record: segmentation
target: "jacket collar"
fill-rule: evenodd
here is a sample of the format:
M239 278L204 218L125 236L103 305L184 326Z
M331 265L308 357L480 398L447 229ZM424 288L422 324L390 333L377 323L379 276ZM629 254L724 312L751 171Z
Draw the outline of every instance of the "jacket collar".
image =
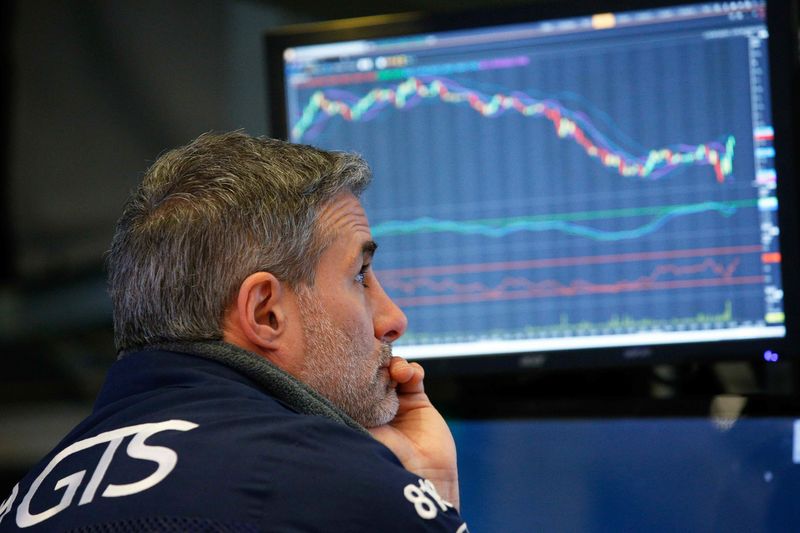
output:
M365 434L369 434L366 429L317 392L308 386L259 355L222 341L198 341L194 342L173 342L147 346L131 351L121 352L119 359L126 358L143 351L169 351L194 355L220 363L242 374L254 382L263 390L299 413L322 416L345 425Z

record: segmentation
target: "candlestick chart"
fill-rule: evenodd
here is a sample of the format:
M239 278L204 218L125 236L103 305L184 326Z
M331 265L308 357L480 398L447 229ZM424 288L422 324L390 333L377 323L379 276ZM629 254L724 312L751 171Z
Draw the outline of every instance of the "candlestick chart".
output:
M466 104L483 117L493 118L508 112L515 112L525 117L541 117L552 123L559 138L568 138L580 146L589 157L595 158L604 166L614 168L622 175L656 179L683 165L696 164L712 166L717 180L721 182L731 173L735 137L727 136L723 143L717 141L691 146L685 145L652 149L646 154L635 156L615 146L613 142L600 132L581 114L572 112L554 100L538 100L522 93L488 95L472 90L446 78L434 78L429 80L413 77L391 87L373 89L362 96L340 90L319 90L313 93L292 131L292 140L301 141L314 138L314 133L323 128L328 120L337 116L347 121L370 121L389 106L400 111L412 108L425 99L435 98L444 103L452 105Z

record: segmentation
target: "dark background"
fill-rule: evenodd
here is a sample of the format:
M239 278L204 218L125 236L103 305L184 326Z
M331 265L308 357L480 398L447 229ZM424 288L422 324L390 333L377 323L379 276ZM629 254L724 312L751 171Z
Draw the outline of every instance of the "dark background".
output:
M204 131L242 128L253 134L268 134L262 32L284 24L426 9L427 1L351 0L347 2L223 0L169 1L17 1L2 3L4 92L2 124L4 165L0 181L0 350L0 500L4 499L15 482L88 412L107 368L114 360L109 302L105 290L103 258L126 196L148 166L163 150L186 143ZM750 407L762 414L792 414L798 386L797 372L788 361L770 365L735 362L704 366L663 366L616 370L568 371L519 375L494 382L491 402L487 402L484 378L432 378L428 388L447 413L457 417L495 417L524 412L540 417L714 415L711 398L720 395L748 395ZM436 9L519 3L482 0L437 1Z

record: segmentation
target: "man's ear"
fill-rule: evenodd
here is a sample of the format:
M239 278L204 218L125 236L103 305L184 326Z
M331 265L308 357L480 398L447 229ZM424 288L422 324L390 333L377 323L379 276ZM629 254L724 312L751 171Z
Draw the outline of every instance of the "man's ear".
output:
M247 277L240 286L235 304L234 321L239 322L235 326L248 342L264 352L272 352L278 348L278 342L286 327L286 290L282 283L272 274L267 272L257 272Z

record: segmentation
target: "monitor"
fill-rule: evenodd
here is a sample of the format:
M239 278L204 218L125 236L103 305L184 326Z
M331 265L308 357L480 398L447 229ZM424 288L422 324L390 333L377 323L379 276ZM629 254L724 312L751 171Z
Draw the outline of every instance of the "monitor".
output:
M750 358L769 362L793 355L792 334L797 329L798 265L793 127L796 123L796 28L790 2L758 0L689 3L653 1L560 2L460 14L409 14L288 28L268 34L266 44L272 135L323 148L360 152L371 165L375 178L363 199L380 252L374 265L382 286L409 316L408 331L395 345L395 353L411 359L445 362L452 368L566 367L672 361Z

